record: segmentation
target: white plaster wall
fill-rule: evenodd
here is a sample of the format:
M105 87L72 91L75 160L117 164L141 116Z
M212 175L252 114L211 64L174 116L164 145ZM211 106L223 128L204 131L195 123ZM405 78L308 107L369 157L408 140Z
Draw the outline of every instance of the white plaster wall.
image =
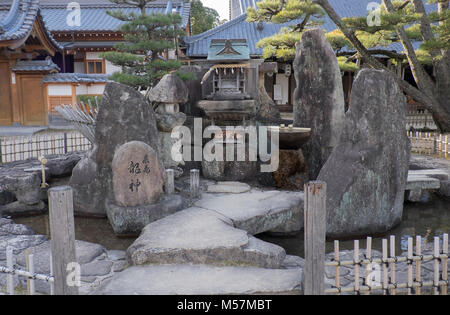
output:
M89 86L85 84L82 84L76 87L76 94L79 95L102 95L104 91L105 87L105 84L97 84L91 85Z
M48 85L48 95L51 96L71 96L72 94L72 85L70 84L60 84L56 85Z

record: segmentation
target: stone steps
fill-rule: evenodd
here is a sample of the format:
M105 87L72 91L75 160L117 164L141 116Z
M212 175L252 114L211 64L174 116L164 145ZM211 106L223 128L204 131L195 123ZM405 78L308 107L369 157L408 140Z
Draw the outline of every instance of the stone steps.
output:
M302 283L303 273L301 268L285 269L269 269L246 267L221 267L205 265L159 265L155 266L137 266L131 267L120 273L108 282L104 283L100 288L93 292L94 295L212 295L267 294L302 294Z
M201 199L195 203L194 207L182 211L152 223L145 227L140 236L128 249L128 258L133 265L156 264L205 264L221 266L249 266L275 269L280 267L285 258L286 254L283 248L257 239L251 235L274 230L291 232L300 230L303 224L303 193L296 192L263 191L255 189L250 192L239 194L203 194Z
M429 199L429 195L428 190L438 190L439 194L445 196L450 197L450 183L449 179L450 175L448 171L444 169L426 169L424 170L410 170L408 174L407 186L406 187L407 196L407 200L414 202L426 201Z

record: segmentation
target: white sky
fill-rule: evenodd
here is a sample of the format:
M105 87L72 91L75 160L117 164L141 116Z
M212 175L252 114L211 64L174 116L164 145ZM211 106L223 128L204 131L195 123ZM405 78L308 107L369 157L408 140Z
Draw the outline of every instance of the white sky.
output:
M227 0L201 0L205 7L209 7L214 9L220 14L220 18L223 19L229 19L229 1Z

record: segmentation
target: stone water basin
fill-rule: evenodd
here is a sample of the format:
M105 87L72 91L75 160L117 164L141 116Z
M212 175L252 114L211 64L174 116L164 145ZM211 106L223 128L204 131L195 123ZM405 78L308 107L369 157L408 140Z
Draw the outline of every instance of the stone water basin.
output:
M279 145L281 150L297 150L301 148L301 146L308 142L311 136L311 128L300 128L289 126L287 127L283 125L279 126L272 126L268 128L269 139L273 131L279 133Z

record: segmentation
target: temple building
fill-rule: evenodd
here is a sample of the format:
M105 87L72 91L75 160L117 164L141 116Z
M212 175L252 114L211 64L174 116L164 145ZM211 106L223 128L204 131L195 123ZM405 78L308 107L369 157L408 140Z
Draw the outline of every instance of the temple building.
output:
M60 72L60 69L51 59L63 49L54 39L47 28L42 17L38 0L15 0L7 5L0 5L0 125L46 125L48 121L48 92L42 79L48 74Z
M80 97L102 96L109 75L122 70L100 56L102 52L113 50L116 44L123 41L123 34L118 30L123 22L114 18L107 14L107 10L117 10L140 13L138 8L126 4L122 5L113 4L108 0L87 0L80 2L78 7L75 2L67 0L1 0L0 5L0 89L5 89L3 82L10 82L8 91L1 90L0 101L0 125L47 125L60 120L55 108L62 104L73 104L79 101ZM179 27L190 36L190 4L180 0L158 0L146 5L147 14L157 13L176 12L183 18ZM162 58L173 59L177 58L175 51L168 51ZM22 90L33 90L33 95L17 95ZM23 76L33 74L34 79L31 83L29 78ZM11 79L5 75L9 71ZM29 107L33 114L29 115ZM43 100L35 103L36 99Z
M255 100L258 96L259 66L265 61L261 59L250 59L249 47L246 39L214 39L210 43L207 60L199 63L205 73L201 81L202 91L202 99L197 105L205 111L206 115L213 119L237 120L248 119L255 106Z
M264 59L262 49L257 47L257 43L261 40L279 33L282 28L300 23L299 20L284 24L262 23L253 23L247 22L247 8L256 7L259 0L230 0L230 21L215 28L198 35L190 36L184 38L186 54L190 64L202 64L203 60L207 59L211 41L229 39L245 39L248 43L250 58L254 60ZM294 77L292 61L279 60L275 58L265 59L265 63L260 67L273 69L263 73L261 78L268 94L272 97L280 111L292 112L294 99L293 95L297 84ZM370 0L329 0L332 6L341 17L367 16ZM409 67L397 67L391 63L387 57L380 55L376 55L379 60L396 71L398 75L413 83L414 81ZM346 104L349 105L352 85L356 73L345 71L342 75ZM400 54L404 52L401 43L395 43L388 47L375 47L374 49L384 49ZM336 26L329 17L325 15L324 24L320 26L327 32L335 30ZM433 5L426 5L426 10L433 10ZM351 56L356 52L342 52ZM413 47L418 48L421 44L417 42ZM271 63L267 68L266 63Z

